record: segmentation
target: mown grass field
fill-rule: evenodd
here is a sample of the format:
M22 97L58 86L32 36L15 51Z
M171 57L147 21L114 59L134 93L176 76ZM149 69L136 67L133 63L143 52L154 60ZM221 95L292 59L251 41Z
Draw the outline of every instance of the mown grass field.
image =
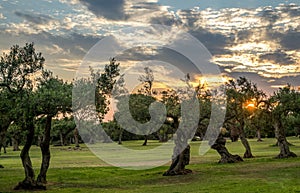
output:
M214 150L210 150L206 155L200 156L198 153L200 142L191 142L191 163L187 168L192 169L193 173L188 175L168 177L161 176L163 172L168 169L168 165L148 170L127 170L110 166L102 161L90 152L86 146L82 145L81 150L76 150L66 147L51 147L52 156L50 168L48 174L48 180L47 191L41 192L82 192L86 193L113 192L156 192L169 193L194 192L205 193L220 192L224 193L229 192L252 193L257 192L276 192L280 193L285 192L300 192L300 158L295 158L279 160L274 158L279 152L279 148L274 146L276 139L266 139L262 142L258 142L254 139L249 141L255 158L251 159L246 159L243 163L231 164L218 164L219 155ZM19 154L21 152L12 152L9 147L7 154L1 154L0 159L0 163L6 168L0 169L0 192L13 192L13 188L19 181L23 180L24 175ZM143 149L152 148L161 144L155 141L150 141L147 147L141 146L142 141L131 141L124 142L124 146L134 149ZM31 156L33 164L37 173L39 168L41 155L38 147L33 146L31 150ZM243 155L244 150L242 144L239 142L232 143L228 141L227 146L231 153L236 154ZM300 138L292 137L288 139L294 146L289 147L300 157Z

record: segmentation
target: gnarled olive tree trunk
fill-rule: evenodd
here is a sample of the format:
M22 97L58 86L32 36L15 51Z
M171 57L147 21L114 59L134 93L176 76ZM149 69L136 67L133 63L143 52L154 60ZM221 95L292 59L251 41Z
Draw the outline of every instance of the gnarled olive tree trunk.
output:
M242 121L239 121L240 125L238 129L239 131L239 136L242 143L245 149L245 152L243 158L253 158L254 156L252 154L250 145L247 139L246 138L245 132L244 129L245 125L244 120L240 120Z
M183 130L178 128L177 133L174 137L175 146L173 151L172 162L170 167L163 175L163 176L167 176L180 175L191 173L192 171L188 169L185 169L185 166L189 164L190 158L190 146L188 143L188 139L187 135L190 135Z
M178 156L174 156L172 159L172 163L170 167L163 175L166 176L181 175L191 173L192 171L188 169L185 169L185 166L189 164L190 158L190 145L187 145L187 146L183 151L177 155L179 150L178 146L175 146L174 151L174 155L176 155ZM175 153L176 151L177 153Z
M243 157L246 158L253 158L254 156L252 154L250 145L247 139L246 138L245 134L244 129L240 129L240 139L242 143L245 148L245 152Z
M217 139L216 141L211 147L217 151L221 157L221 160L220 158L219 163L234 163L243 161L243 159L238 155L233 155L230 153L229 152L225 146L226 142L226 139L220 134Z
M148 138L148 136L146 135L144 135L144 144L143 142L142 146L147 146Z
M294 153L290 151L289 144L286 138L283 126L280 120L274 120L273 127L274 125L276 137L277 139L277 143L280 149L280 151L279 155L276 156L276 158L283 158L296 157L298 156Z
M38 174L37 183L38 185L42 186L47 183L46 176L50 163L51 154L50 153L50 137L51 125L52 117L51 115L47 115L46 120L46 125L45 127L43 139L40 145L40 147L42 154L42 161L39 176Z
M26 142L22 150L20 155L22 162L23 167L25 172L25 179L21 182L15 187L15 190L21 189L25 189L30 190L35 188L36 186L35 178L35 174L33 169L31 160L29 155L29 151L31 147L33 141L34 135L34 128L33 119L32 117L25 119L25 127L26 131L28 131L27 135Z

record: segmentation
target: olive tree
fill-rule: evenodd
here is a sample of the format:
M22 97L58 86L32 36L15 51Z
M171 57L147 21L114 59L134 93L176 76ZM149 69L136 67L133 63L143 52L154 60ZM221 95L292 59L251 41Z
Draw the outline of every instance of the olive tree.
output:
M22 102L20 106L18 107L23 117L18 118L23 120L23 128L27 131L27 135L25 144L22 150L20 155L25 172L25 179L21 182L20 182L18 187L30 188L35 185L34 172L29 154L29 152L34 136L34 107L31 102L34 79L34 75L39 72L43 69L43 65L45 60L41 53L35 51L34 44L32 43L28 43L23 47L16 45L11 47L10 52L2 55L0 61L0 88L2 89L6 88L9 92L19 96Z
M46 174L48 170L50 162L50 148L49 150L51 134L50 136L52 120L56 115L60 114L64 114L71 111L72 101L72 85L69 83L63 81L63 80L53 76L52 72L47 71L43 71L41 79L36 91L34 95L34 102L36 105L36 115L45 117L45 123L43 135L40 145L40 147L42 154L42 162L39 175L38 174L37 183L42 185L46 183Z
M231 80L226 84L227 89L226 94L227 92L227 108L226 123L231 125L237 128L242 143L245 148L244 158L251 158L253 157L249 143L246 137L245 130L246 121L251 117L252 113L247 107L250 102L254 107L258 107L261 103L265 101L266 96L264 92L258 89L256 85L244 77L241 77L235 81Z
M279 155L276 157L279 158L297 157L297 155L291 151L290 150L288 142L286 138L285 131L285 126L286 128L285 122L287 118L290 114L297 113L300 111L300 94L293 89L292 89L290 85L287 86L283 88L281 88L271 96L269 100L270 104L270 109L272 124L275 130L275 135L277 139L277 143L279 147L280 151Z

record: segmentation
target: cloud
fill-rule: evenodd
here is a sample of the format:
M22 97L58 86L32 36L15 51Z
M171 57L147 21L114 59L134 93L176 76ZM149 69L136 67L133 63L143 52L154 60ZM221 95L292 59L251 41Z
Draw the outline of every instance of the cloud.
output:
M280 51L272 53L269 53L263 54L259 56L259 58L260 62L269 61L273 62L274 63L283 65L286 64L295 64L295 60L290 56L287 54Z
M47 53L48 54L53 55L57 54L66 55L70 54L70 49L66 50L63 49L59 46L55 44L51 45L53 46L49 45L51 46L45 46L45 50Z
M167 8L169 6L162 6L158 4L156 0L100 0L96 1L92 0L77 0L91 12L99 18L104 18L108 20L116 22L125 21L138 22L147 23L151 23L151 19L157 17L162 17L170 15Z
M295 17L300 16L300 7L297 5L292 3L292 4L285 5L281 6L278 8L281 12L286 13L288 13L290 17Z
M260 14L262 19L269 24L266 24L270 26L271 27L279 18L280 20L280 15L271 7L266 7L258 14Z
M283 47L290 50L295 50L300 49L300 32L298 31L293 31L289 32L285 34L283 34L283 35L280 42Z
M4 30L8 33L11 33L17 35L21 33L26 33L30 35L38 34L43 32L46 31L53 31L53 30L57 32L62 29L62 25L63 26L59 20L47 15L36 13L38 14L34 14L25 12L15 11L14 14L15 15L19 17L25 19L21 22L12 22L9 20L6 24L6 26Z
M204 29L199 29L197 30L193 30L189 31L191 34L192 35L198 39L201 43L203 43L206 48L210 51L212 55L221 54L225 54L231 52L228 50L224 48L228 45L228 37L225 36L219 33L213 33L208 31Z
M46 24L53 20L53 18L47 15L40 14L24 13L17 11L15 11L15 15L19 16L20 17L25 19L26 20L35 24Z
M125 15L124 10L125 0L95 0L79 0L82 4L86 6L89 10L97 16L101 16L111 20L123 20L127 18L126 13Z
M164 14L163 16L163 14L159 16L154 16L150 19L149 23L154 24L164 25L171 26L179 26L183 23L181 21L175 18L175 16L169 13L170 14Z
M6 18L1 12L0 15L0 19L6 19Z
M271 7L248 9L239 8L217 9L199 9L181 10L173 12L168 12L168 7L158 4L156 0L53 0L53 10L47 12L52 15L40 14L46 12L41 3L32 9L17 3L18 7L12 8L7 12L0 13L0 19L9 18L0 23L1 48L6 49L15 44L22 45L26 42L34 41L41 52L45 55L47 65L58 72L60 68L66 73L77 68L71 64L80 61L91 47L105 35L125 26L138 26L151 24L162 24L172 26L179 26L189 32L204 44L213 55L215 60L222 69L230 74L237 73L251 73L256 74L255 79L275 79L274 84L280 85L284 83L276 82L290 75L294 77L299 75L300 71L300 46L300 7L294 4ZM133 52L131 53L124 53L120 59L125 62L132 60L141 61L149 59L157 59L171 63L182 68L184 72L191 72L197 70L186 67L190 65L186 58L178 56L169 50L160 50L154 55L145 55L144 50L139 52Z
M131 9L135 9L142 10L140 9L149 10L155 11L160 10L159 7L160 6L156 3L152 2L138 2L138 3L131 6Z
M147 23L164 24L160 22L169 22L173 23L174 18L174 14L173 16L172 13L168 12L168 7L166 6L162 6L157 3L150 0L146 1L138 0L127 0L126 2L126 6L125 11L128 15L128 20L130 21L134 21L138 22Z
M17 44L21 46L25 45L26 42L34 42L36 50L42 53L46 60L45 64L47 69L53 70L55 74L60 76L68 80L72 80L74 76L74 69L75 71L83 58L90 48L98 42L101 38L97 36L88 35L84 35L75 33L68 34L67 36L57 35L52 34L48 32L41 32L37 34L30 34L19 32L18 34L12 33L7 33L3 30L0 30L1 42L1 50L3 51L10 48L13 45ZM107 56L107 60L108 60L110 56Z

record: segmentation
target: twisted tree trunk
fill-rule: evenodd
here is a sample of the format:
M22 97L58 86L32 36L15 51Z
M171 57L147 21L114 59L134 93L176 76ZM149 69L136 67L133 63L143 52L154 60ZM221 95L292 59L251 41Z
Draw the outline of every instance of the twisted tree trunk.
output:
M164 176L168 176L181 175L191 173L192 171L188 169L185 169L185 166L189 164L190 158L190 145L186 145L188 146L178 155L172 158L172 163L170 167L163 175ZM175 145L174 152L178 151L178 147L176 146Z
M143 137L145 138L144 142L142 146L147 146L148 136L146 135Z
M226 142L226 139L220 134L218 137L218 138L214 144L211 147L217 151L221 157L221 160L220 158L219 163L235 163L243 161L243 159L238 155L233 155L230 153L229 152L225 146Z
M31 160L29 155L29 151L31 147L33 141L34 135L34 129L33 118L27 118L25 121L25 128L28 132L26 142L22 150L20 155L25 173L25 179L21 182L15 187L15 190L23 189L30 190L35 189L36 185L35 178L34 170L33 169Z
M40 186L42 186L47 183L46 176L50 163L51 154L50 153L50 137L51 125L52 117L51 115L47 115L46 120L46 124L44 132L44 136L42 141L40 145L40 147L42 154L42 161L41 165L40 172L37 179L37 184Z
M239 131L239 136L242 143L245 148L245 152L243 157L246 158L253 158L254 156L252 154L249 142L248 141L246 138L246 136L244 130L244 124L245 124L243 120L242 121L238 121L240 122Z
M171 166L170 167L163 175L163 176L167 176L180 175L191 173L192 171L188 169L185 169L185 166L189 164L190 158L190 146L188 143L185 131L181 130L177 130L178 135L174 137L175 146L173 151L172 162Z
M244 129L241 129L240 132L240 138L242 143L245 148L245 152L243 157L246 158L253 158L254 156L252 155L251 148L247 139L246 138L244 131Z
M275 120L273 125L275 129L276 139L277 137L277 143L279 147L280 151L279 155L276 156L276 158L283 158L296 157L298 156L294 153L290 151L289 144L286 138L283 126L280 120Z

